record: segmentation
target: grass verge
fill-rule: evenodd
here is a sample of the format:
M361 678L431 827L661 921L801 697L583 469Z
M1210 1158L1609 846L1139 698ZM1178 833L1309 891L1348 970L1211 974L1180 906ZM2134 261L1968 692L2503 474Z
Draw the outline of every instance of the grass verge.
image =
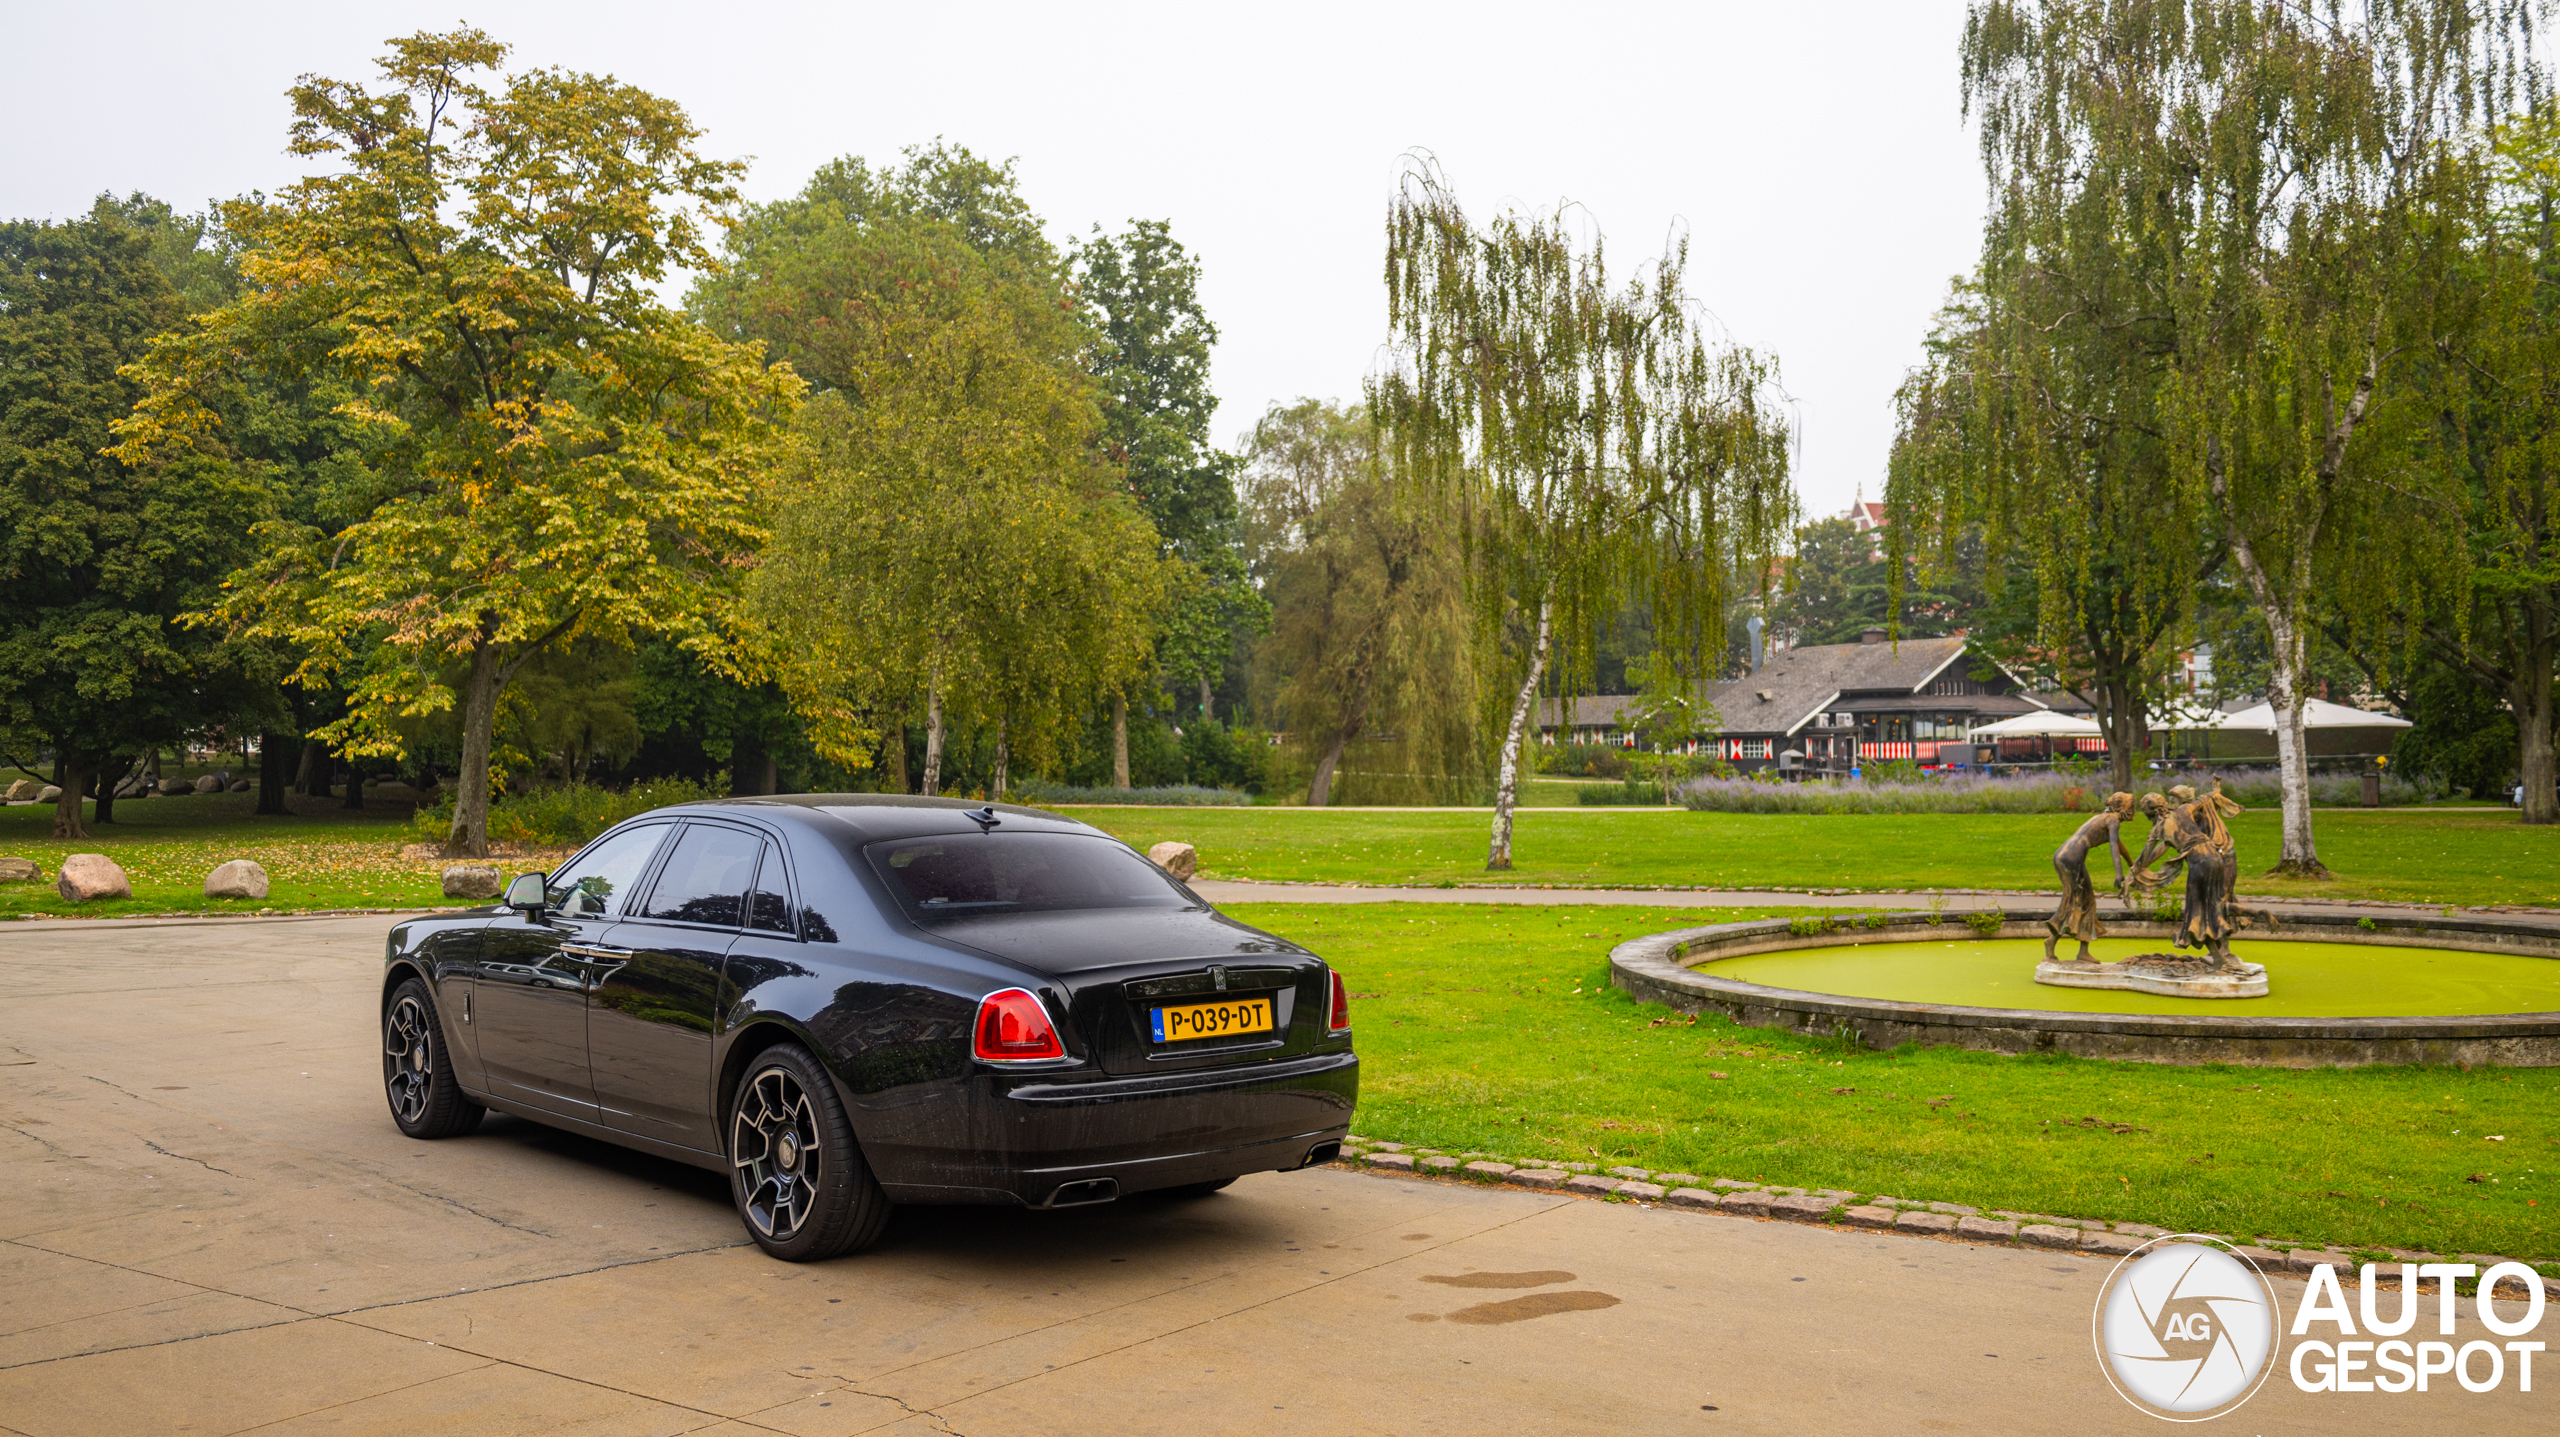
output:
M52 807L0 807L0 855L25 857L39 863L46 877L37 882L0 885L0 917L56 916L113 917L171 913L250 913L352 908L410 908L448 905L441 889L442 860L400 858L402 843L417 841L408 825L412 804L373 799L362 812L344 809L337 799L291 798L295 815L258 817L251 793L118 801L115 824L94 827L94 838L68 841L49 838ZM104 853L126 869L135 897L73 905L61 898L52 881L64 857L75 852ZM270 875L267 899L209 899L202 894L205 877L220 863L240 857L258 862ZM543 854L497 861L545 867Z
M1618 940L1661 929L1798 911L1403 904L1230 906L1235 917L1310 945L1349 981L1364 1076L1358 1133L1451 1151L1612 1164L2118 1221L2289 1242L2495 1253L2548 1263L2559 1257L2560 1186L2538 1166L2560 1167L2560 1071L2539 1069L2186 1067L1913 1048L1884 1053L1641 1005L1607 985L1606 952Z
M1482 813L1338 809L1154 810L1095 808L1074 813L1142 849L1171 838L1197 845L1206 877L1427 887L1484 884L1882 890L1989 888L2052 891L2051 853L2075 830L2080 815L1755 815L1652 809L1525 809L1519 814L1512 872L1492 875L1484 869L1490 816ZM2265 879L2280 849L2278 815L2253 810L2232 821L2248 894L2469 904L2560 905L2560 828L2525 828L2509 810L2323 811L2314 823L2321 855L2338 877L2328 883ZM2148 828L2138 819L2125 827L2128 851L2138 856Z

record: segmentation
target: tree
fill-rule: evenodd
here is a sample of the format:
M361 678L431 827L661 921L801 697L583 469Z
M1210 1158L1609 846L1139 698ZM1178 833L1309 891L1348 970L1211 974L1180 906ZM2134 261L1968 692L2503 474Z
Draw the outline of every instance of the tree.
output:
M1314 760L1307 803L1327 806L1348 744L1377 729L1401 733L1406 766L1427 792L1451 797L1447 774L1480 774L1475 743L1477 685L1459 549L1443 508L1403 502L1379 469L1371 420L1363 408L1305 399L1286 407L1274 404L1255 429L1244 472L1250 526L1261 554L1256 565L1275 619L1259 657L1276 679L1278 708L1295 743Z
M806 406L807 460L785 485L774 537L750 589L753 610L773 634L777 667L824 756L862 764L879 730L921 698L926 726L925 791L939 792L948 720L974 721L996 731L998 786L1014 753L1045 760L1083 707L1144 668L1166 579L1151 529L1098 463L1092 382L1026 327L964 245L953 242L904 282L869 297L832 352L841 383Z
M2201 497L2176 480L2158 406L2173 343L2164 259L2157 236L2128 238L2118 184L2061 183L2042 173L2000 187L1977 280L1959 286L1929 342L1929 360L1898 391L1899 431L1890 472L1887 550L1897 595L1910 562L1924 575L1962 573L1961 544L1979 534L1987 585L2000 590L1985 645L2021 672L2039 670L2090 701L2107 741L2114 788L2128 791L2150 744L2149 718L2164 700L2174 638L2192 617L2194 589L2216 561Z
M697 156L698 131L675 104L614 80L558 70L522 70L492 89L472 77L503 62L506 47L473 29L394 40L382 91L314 76L293 87L292 152L336 166L290 187L275 203L226 206L225 225L244 247L245 293L151 353L139 367L146 394L119 432L128 461L205 447L222 426L207 397L236 384L244 361L273 376L338 378L355 396L343 410L372 431L366 485L335 534L284 519L265 526L266 559L239 574L221 613L244 633L294 644L302 683L357 671L350 714L329 732L356 752L399 753L397 720L460 703L461 773L448 853L485 854L492 738L500 695L533 655L563 638L667 634L708 657L732 651L720 618L763 536L756 515L764 478L779 462L800 383L787 368L766 369L753 346L723 342L655 300L668 266L713 267L698 211L732 204L738 165ZM403 662L364 664L361 647L377 635ZM446 664L460 665L459 691L437 680Z
M1096 235L1076 250L1079 291L1095 318L1094 372L1102 387L1106 445L1168 555L1190 566L1199 578L1169 613L1158 662L1165 675L1198 684L1201 715L1211 717L1213 687L1239 632L1256 632L1268 623L1268 610L1246 576L1235 481L1238 458L1213 449L1208 435L1218 400L1209 387L1209 361L1218 334L1198 299L1199 263L1171 235L1167 221L1134 220L1125 236Z
M1796 518L1786 459L1787 431L1771 405L1775 365L1744 348L1713 346L1685 291L1685 240L1624 289L1611 286L1600 244L1577 245L1566 213L1534 218L1508 213L1477 229L1434 169L1410 172L1390 210L1386 264L1393 359L1369 389L1388 473L1400 490L1455 514L1470 562L1479 624L1500 640L1519 678L1501 748L1488 869L1508 870L1522 746L1554 650L1566 694L1586 680L1594 632L1632 592L1650 600L1658 661L1683 689L1697 687L1721 659L1729 575L1769 573L1769 557Z
M235 650L178 622L189 610L215 601L222 575L248 555L248 529L262 514L268 496L225 464L205 457L121 458L106 453L112 429L143 391L129 372L154 336L179 322L184 305L153 260L153 237L114 200L102 200L89 218L60 224L0 223L0 613L0 730L37 736L54 746L62 772L54 836L87 837L81 804L94 779L104 822L127 756L175 743L238 710L250 688Z
M2157 257L2156 309L2135 310L2169 356L2154 403L2174 485L2199 499L2268 629L2284 819L2279 874L2325 877L2314 841L2301 708L2306 648L2325 610L2343 606L2367 620L2423 583L2393 539L2410 426L2421 418L2397 359L2431 327L2406 301L2424 219L2458 179L2466 129L2511 106L2529 14L2522 5L2451 0L2375 0L2354 13L2222 0L2187 5L2130 0L1990 0L1973 8L1964 48L1968 106L1978 109L1994 196L2042 191L2063 208L2091 189L2108 189L2114 237Z

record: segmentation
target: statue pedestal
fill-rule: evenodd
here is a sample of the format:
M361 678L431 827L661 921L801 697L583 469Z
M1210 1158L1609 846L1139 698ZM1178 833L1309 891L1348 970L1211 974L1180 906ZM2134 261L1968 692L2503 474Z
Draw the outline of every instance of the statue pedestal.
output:
M2124 990L2187 998L2226 999L2265 997L2269 990L2265 967L2244 961L2232 970L2210 968L2204 960L2168 954L2149 954L2117 962L2054 960L2040 963L2034 973L2035 982L2052 986Z

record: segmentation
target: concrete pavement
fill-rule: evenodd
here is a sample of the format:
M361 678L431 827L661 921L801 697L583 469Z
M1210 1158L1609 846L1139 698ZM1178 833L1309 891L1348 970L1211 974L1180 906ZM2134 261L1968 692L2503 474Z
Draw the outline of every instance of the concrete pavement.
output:
M495 1116L471 1139L405 1141L382 1110L373 1026L382 919L180 924L29 924L0 928L0 1429L42 1437L91 1433L1009 1433L2161 1431L2110 1393L2089 1350L2089 1315L2105 1262L1329 1170L1249 1178L1217 1197L1053 1213L908 1209L875 1251L811 1268L772 1262L745 1244L717 1177ZM2226 1429L2529 1431L2551 1398L2514 1392L2305 1396L2277 1377Z

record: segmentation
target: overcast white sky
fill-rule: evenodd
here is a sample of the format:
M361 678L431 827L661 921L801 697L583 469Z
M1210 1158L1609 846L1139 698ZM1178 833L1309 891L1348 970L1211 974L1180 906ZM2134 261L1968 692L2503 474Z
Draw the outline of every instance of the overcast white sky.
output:
M1876 497L1891 436L1890 397L1952 275L1972 261L1984 188L1955 81L1962 0L1849 3L1334 5L913 5L433 3L21 4L0 53L0 216L66 218L103 190L151 192L184 208L290 180L283 89L302 72L366 80L385 36L469 20L517 46L513 62L608 72L681 101L706 129L711 153L752 159L751 197L789 194L821 160L849 152L879 159L938 135L1020 163L1025 193L1058 238L1163 217L1205 264L1205 303L1224 335L1215 360L1221 440L1240 434L1269 403L1306 395L1353 398L1383 336L1382 220L1404 153L1434 152L1472 210L1579 202L1597 221L1623 274L1683 222L1692 234L1691 291L1741 342L1775 353L1801 418L1799 481L1809 511L1843 510L1859 487Z

